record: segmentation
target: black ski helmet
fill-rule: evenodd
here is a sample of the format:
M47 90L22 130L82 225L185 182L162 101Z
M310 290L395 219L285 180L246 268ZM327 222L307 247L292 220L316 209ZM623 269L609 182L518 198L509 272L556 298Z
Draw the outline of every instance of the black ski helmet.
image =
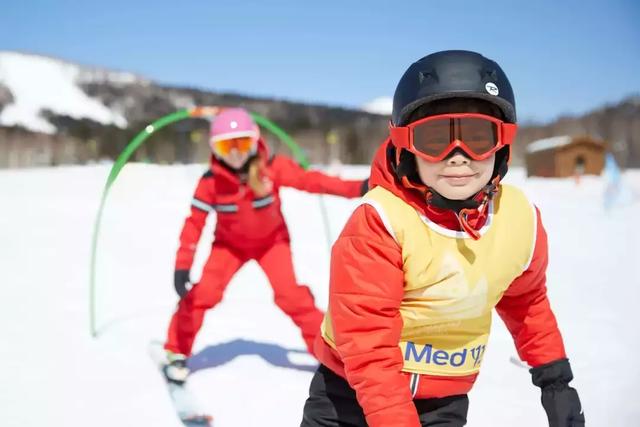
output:
M404 126L412 112L421 106L436 100L455 98L474 98L486 100L498 106L503 113L507 122L516 124L516 111L514 94L510 82L501 67L495 62L475 52L460 50L449 50L434 53L424 57L414 63L405 71L396 88L393 100L392 123L397 126Z

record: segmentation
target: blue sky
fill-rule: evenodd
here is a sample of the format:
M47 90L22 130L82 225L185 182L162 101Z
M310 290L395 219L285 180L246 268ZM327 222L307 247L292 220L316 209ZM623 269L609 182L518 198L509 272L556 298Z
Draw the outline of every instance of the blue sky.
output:
M431 52L447 49L475 50L499 62L510 77L516 93L520 119L548 120L564 113L580 113L640 91L640 2L628 0L505 1L330 1L310 2L290 0L274 1L108 1L98 2L62 0L52 1L33 0L3 4L0 16L0 50L20 50L59 57L79 63L135 72L163 83L342 106L358 106L378 96L391 96L402 73L411 62Z

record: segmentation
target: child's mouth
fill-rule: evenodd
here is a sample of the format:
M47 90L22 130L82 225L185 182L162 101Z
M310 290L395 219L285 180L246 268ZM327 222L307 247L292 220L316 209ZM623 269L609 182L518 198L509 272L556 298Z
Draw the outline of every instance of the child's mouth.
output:
M442 175L442 177L449 185L458 186L463 186L467 184L472 181L476 174L462 174L460 175Z

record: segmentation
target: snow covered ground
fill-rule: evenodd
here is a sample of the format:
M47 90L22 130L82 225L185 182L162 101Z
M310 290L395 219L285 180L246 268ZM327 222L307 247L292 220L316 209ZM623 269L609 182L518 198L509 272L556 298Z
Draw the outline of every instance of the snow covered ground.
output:
M0 322L2 381L0 388L0 425L7 427L46 426L179 426L162 381L146 351L150 339L162 339L176 300L172 283L172 268L177 236L202 166L127 165L112 191L104 217L98 264L98 318L101 335L96 341L90 337L88 323L89 258L92 226L109 165L0 171L0 261L2 276ZM638 426L637 384L639 380L637 314L640 297L640 257L634 243L640 241L637 214L640 207L640 172L627 172L624 178L636 200L608 211L603 208L604 182L599 178L586 178L578 186L571 180L525 179L523 171L511 171L509 181L521 185L540 207L550 236L549 290L572 362L589 426ZM271 302L272 294L264 275L254 263L246 265L233 280L222 303L208 314L196 344L196 364L200 369L192 375L191 385L202 404L215 416L217 426L298 426L311 375L306 357L292 350L304 349L296 328ZM528 371L508 361L515 353L509 335L497 317L481 375L471 395L469 426L545 426L546 419L539 403L539 392L530 382ZM283 194L285 212L292 234L298 280L311 286L321 307L327 305L328 253L317 197L287 189ZM334 238L358 201L326 197ZM193 273L198 277L212 233L205 231ZM344 169L345 176L364 177L366 167Z

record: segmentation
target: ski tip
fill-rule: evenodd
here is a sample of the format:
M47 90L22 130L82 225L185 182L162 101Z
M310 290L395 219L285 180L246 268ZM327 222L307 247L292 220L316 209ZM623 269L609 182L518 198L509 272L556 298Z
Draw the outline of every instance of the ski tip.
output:
M213 417L209 415L192 415L190 416L181 418L181 420L186 427L213 427Z

